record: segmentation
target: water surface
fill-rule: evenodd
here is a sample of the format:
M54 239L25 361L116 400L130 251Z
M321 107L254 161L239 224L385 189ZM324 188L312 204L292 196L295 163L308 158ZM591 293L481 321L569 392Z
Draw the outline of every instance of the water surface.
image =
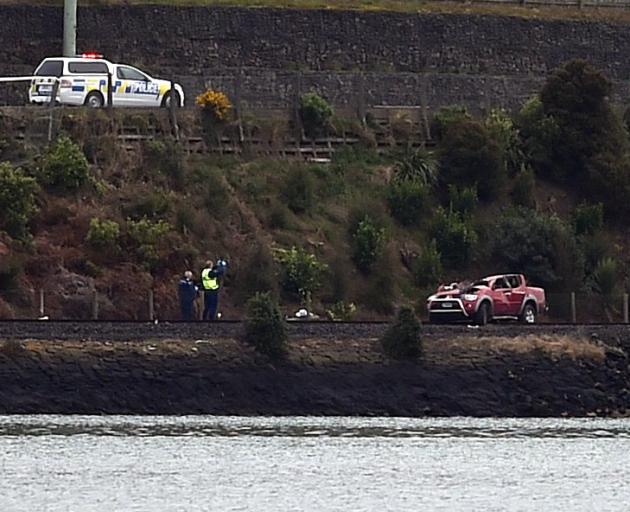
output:
M630 508L630 420L491 419L313 418L160 417L0 416L0 511L225 511L354 510L535 511L564 509L568 511L624 511Z

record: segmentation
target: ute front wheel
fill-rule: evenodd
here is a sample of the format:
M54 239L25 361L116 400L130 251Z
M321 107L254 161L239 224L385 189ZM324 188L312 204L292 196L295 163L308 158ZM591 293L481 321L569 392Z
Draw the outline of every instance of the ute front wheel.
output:
M483 302L480 306L474 318L476 324L481 326L485 326L491 319L491 315L490 304L487 302Z

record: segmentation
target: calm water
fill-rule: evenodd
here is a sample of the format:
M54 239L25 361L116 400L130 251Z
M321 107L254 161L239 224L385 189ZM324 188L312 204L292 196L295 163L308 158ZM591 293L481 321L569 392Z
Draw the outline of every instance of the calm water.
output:
M300 510L429 511L625 511L630 510L630 420L597 420L423 419L163 417L0 416L0 508L1 512L33 511L296 511Z

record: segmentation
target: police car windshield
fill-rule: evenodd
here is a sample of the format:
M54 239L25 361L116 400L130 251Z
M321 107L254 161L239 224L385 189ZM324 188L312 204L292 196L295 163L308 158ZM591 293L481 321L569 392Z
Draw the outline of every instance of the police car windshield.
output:
M35 74L37 76L50 76L61 77L63 70L63 61L46 61L40 65Z

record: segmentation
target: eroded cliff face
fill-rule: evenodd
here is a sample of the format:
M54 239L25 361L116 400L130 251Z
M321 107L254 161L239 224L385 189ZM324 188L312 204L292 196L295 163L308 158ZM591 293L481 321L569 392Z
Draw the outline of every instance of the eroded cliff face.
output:
M147 341L74 341L67 335L65 341L5 341L0 348L0 413L131 414L313 415L472 416L608 416L628 414L630 378L625 342L611 331L593 340L578 334L535 334L507 335L492 330L467 334L460 331L440 334L437 328L425 328L424 356L420 362L395 362L385 359L375 334L383 328L364 329L359 337L346 330L344 336L332 336L322 328L320 337L292 335L288 358L279 362L269 361L223 328L220 336L195 339L190 330L186 339L155 339ZM112 340L120 336L113 330Z
M288 108L301 93L315 88L340 107L355 108L362 102L369 105L425 105L432 111L444 105L465 104L478 111L497 106L515 108L538 89L547 74L562 63L575 58L585 58L615 81L615 98L620 101L630 93L630 65L625 57L630 49L630 26L623 24L561 20L539 20L480 15L377 13L348 11L146 6L80 7L79 11L78 50L97 50L113 60L136 64L155 74L181 80L190 99L206 85L224 90L245 108ZM44 57L59 54L62 41L62 8L38 6L0 5L0 19L7 20L0 35L0 62L4 63L2 74L28 74ZM19 89L4 88L0 101L20 101Z

